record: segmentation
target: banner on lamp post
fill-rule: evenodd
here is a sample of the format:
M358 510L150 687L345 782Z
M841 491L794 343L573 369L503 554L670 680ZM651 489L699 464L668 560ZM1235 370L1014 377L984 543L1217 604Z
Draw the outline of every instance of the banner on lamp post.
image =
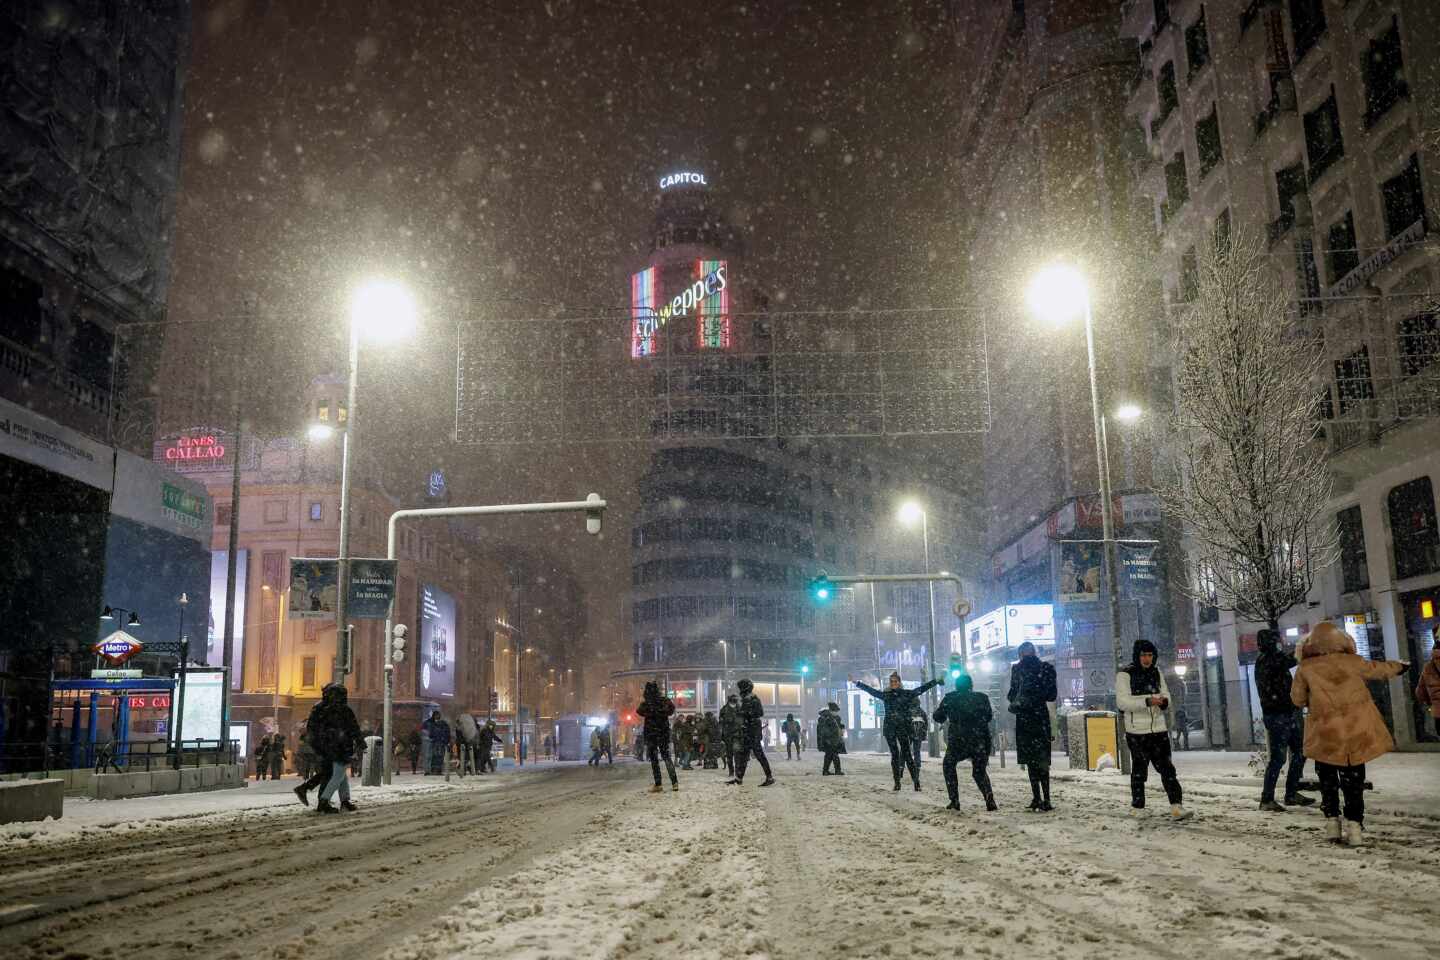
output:
M338 559L292 558L290 562L290 587L287 614L290 619L301 619L334 620L336 603L338 596Z
M390 609L395 593L398 561L392 559L352 558L349 562L349 584L347 616L352 619L385 619Z

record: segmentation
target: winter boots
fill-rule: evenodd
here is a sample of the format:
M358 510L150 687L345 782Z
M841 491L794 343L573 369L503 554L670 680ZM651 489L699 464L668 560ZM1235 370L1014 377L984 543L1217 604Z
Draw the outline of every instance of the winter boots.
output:
M776 782L773 776L767 776L765 780L759 785L762 787L767 787L772 785Z
M1304 796L1298 793L1289 794L1284 797L1284 804L1287 806L1308 806L1312 805L1316 802L1313 798Z
M993 792L988 791L984 793L985 809L990 812L996 811L999 809L994 797Z
M650 787L648 792L653 793L658 793L662 792L663 788L661 784L657 783Z
M1340 817L1328 817L1324 823L1324 835L1326 840L1332 843L1340 843L1344 834L1344 828Z
M359 808L348 799L346 799L341 801L340 808L347 812L356 812Z
M1174 822L1181 822L1193 818L1193 812L1184 809L1181 804L1171 804L1171 820Z
M302 804L309 806L309 802L307 792L304 783L302 783L294 788L294 792Z
M1346 820L1344 823L1344 844L1348 847L1356 848L1363 847L1365 843L1363 827L1362 823Z
M1259 808L1262 812L1282 813L1287 812L1286 807L1272 800L1261 802Z

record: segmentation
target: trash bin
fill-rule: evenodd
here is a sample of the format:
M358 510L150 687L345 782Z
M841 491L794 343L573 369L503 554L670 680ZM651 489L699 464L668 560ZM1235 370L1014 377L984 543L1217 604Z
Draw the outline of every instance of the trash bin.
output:
M1083 711L1069 714L1066 726L1068 734L1067 745L1071 769L1096 769L1100 757L1107 753L1119 764L1119 757L1117 752L1118 734L1118 718L1116 713L1108 711Z
M381 786L383 773L382 738L378 736L370 736L365 738L366 748L362 763L362 786Z

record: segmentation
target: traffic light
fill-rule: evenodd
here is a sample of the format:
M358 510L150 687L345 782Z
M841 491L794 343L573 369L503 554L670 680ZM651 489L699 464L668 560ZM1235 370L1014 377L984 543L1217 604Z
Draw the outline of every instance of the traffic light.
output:
M810 668L809 664L802 664L800 670L803 676L808 675Z
M810 580L809 589L812 599L818 604L827 604L832 597L832 587L827 575L821 574Z
M409 629L403 624L396 624L392 631L392 651L391 662L397 664L404 660L405 650L405 639Z
M962 659L959 654L951 653L949 660L949 677L952 683L964 673L964 665Z

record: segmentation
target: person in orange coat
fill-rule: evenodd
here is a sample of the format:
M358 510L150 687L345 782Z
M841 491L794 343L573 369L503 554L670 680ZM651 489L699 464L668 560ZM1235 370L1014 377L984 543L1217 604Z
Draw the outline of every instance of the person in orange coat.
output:
M1416 687L1415 694L1417 701L1429 708L1435 723L1437 736L1440 736L1440 643L1436 643L1432 648L1431 659L1425 664Z
M1395 744L1364 682L1394 678L1409 668L1401 661L1369 661L1357 656L1353 639L1333 623L1321 621L1297 648L1299 666L1292 682L1291 699L1296 706L1309 708L1304 740L1304 755L1315 762L1321 789L1326 836L1329 840L1357 847L1363 844L1365 764L1393 750ZM1344 800L1344 825L1340 821L1342 793Z

